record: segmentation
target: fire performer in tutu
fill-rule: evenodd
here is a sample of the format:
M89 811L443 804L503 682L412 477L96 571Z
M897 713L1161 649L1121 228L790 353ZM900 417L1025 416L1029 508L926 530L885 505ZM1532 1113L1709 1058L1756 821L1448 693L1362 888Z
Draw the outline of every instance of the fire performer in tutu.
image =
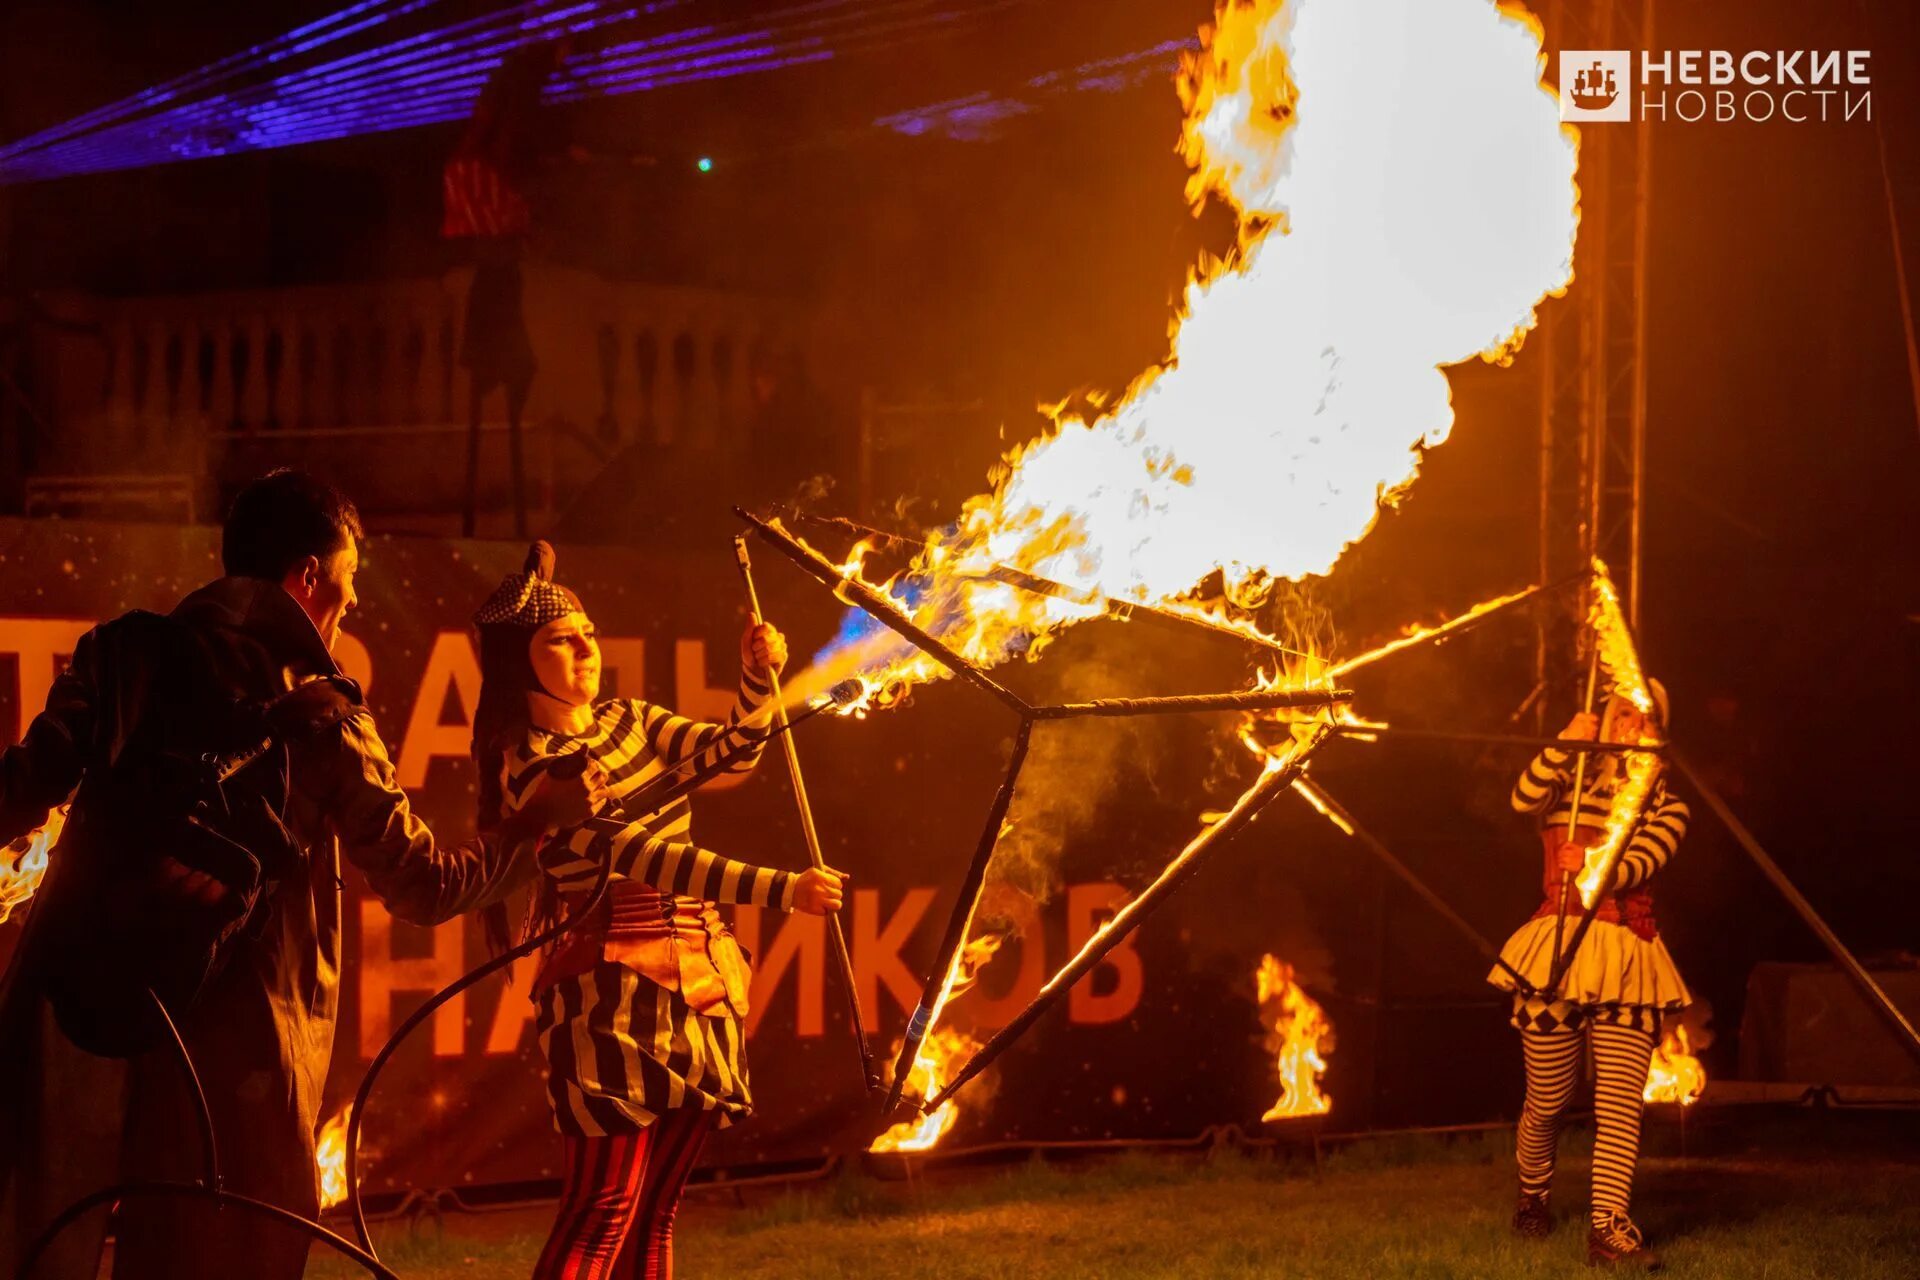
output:
M556 1126L564 1136L567 1162L559 1216L535 1271L536 1280L670 1277L673 1214L707 1134L751 1113L744 1031L749 979L746 956L714 908L720 901L826 914L842 905L842 875L822 868L793 873L734 861L688 843L692 812L684 796L615 830L586 824L545 841L538 857L546 875L534 909L538 919L557 919L569 894L578 901L611 859L609 893L588 919L547 954L533 989ZM475 616L482 643L483 686L473 745L482 771L482 829L511 817L523 796L558 759L582 750L602 770L615 805L670 769L700 769L744 747L729 773L752 769L770 729L759 712L768 699L770 675L785 664L786 642L771 625L751 626L743 637L740 697L726 723L698 723L637 699L598 700L601 667L594 627L575 594L554 582L552 548L536 542L523 572L508 576Z
M1566 887L1583 869L1587 849L1603 841L1614 794L1624 775L1623 757L1610 752L1585 770L1585 786L1569 752L1549 747L1533 760L1515 785L1511 803L1517 811L1539 817L1545 854L1543 904L1507 941L1501 955L1535 990L1521 992L1506 969L1495 968L1489 982L1513 994L1513 1023L1521 1035L1528 1084L1516 1140L1520 1191L1513 1229L1524 1237L1543 1237L1551 1230L1550 1193L1559 1124L1576 1086L1583 1046L1591 1039L1595 1068L1596 1137L1593 1157L1588 1260L1654 1269L1660 1263L1628 1216L1648 1069L1663 1019L1690 1004L1690 994L1657 931L1648 881L1673 858L1686 831L1688 808L1659 782L1621 855L1611 884L1603 893L1591 928L1554 991L1549 989L1558 949L1571 939L1581 900ZM1640 711L1620 697L1612 697L1598 720L1588 711L1573 716L1561 737L1637 744L1648 727ZM1659 682L1650 682L1656 717L1664 725L1668 700Z

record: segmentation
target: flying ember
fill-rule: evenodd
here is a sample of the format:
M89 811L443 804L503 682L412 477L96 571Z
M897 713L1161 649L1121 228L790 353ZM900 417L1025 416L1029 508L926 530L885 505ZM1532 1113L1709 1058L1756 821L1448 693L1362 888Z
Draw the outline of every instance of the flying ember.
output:
M1273 581L1326 573L1416 479L1423 451L1444 441L1454 424L1445 367L1476 358L1506 362L1535 321L1535 305L1568 286L1577 220L1576 141L1542 82L1540 28L1527 14L1484 0L1262 0L1224 6L1181 76L1190 199L1225 199L1239 215L1238 246L1194 270L1172 324L1170 351L1100 417L1057 416L1047 433L1008 455L991 491L967 502L954 526L929 534L910 567L881 588L917 624L982 666L1037 654L1058 629L1106 612L1103 602L1186 603L1218 573L1228 601L1254 603ZM822 655L832 678L857 671L872 690L897 692L945 672L889 634L859 631ZM1041 595L1010 583L1008 569L1065 588Z

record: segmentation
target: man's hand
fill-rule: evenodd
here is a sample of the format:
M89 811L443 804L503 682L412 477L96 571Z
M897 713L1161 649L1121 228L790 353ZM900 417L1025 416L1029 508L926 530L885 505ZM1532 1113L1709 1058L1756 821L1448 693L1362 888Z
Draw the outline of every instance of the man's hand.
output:
M1565 738L1596 740L1598 736L1599 718L1594 713L1582 711L1575 714L1570 720L1559 736Z
M773 626L765 622L749 627L742 637L741 652L743 666L756 676L763 678L782 669L786 664L788 653L785 637Z
M219 906L231 892L226 885L210 875L193 869L171 857L163 857L159 865L162 887L166 892L206 907Z
M794 906L796 911L819 915L837 912L843 904L845 875L832 869L809 868L797 875L794 896Z
M1556 866L1562 872L1576 875L1582 871L1585 865L1587 851L1585 847L1571 842L1564 842L1559 845L1556 855Z
M552 770L545 771L535 783L527 799L515 816L520 826L537 827L540 831L563 830L576 826L593 816L608 797L606 774L596 763L588 762L576 777L557 776Z

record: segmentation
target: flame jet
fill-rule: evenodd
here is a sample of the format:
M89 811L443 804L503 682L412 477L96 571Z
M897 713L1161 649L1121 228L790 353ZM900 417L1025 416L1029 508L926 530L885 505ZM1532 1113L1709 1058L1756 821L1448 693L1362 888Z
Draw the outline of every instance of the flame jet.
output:
M880 586L914 622L981 666L1036 655L1059 628L1105 613L1100 599L1156 604L1184 601L1218 572L1230 601L1256 601L1271 581L1325 574L1415 480L1423 451L1444 441L1454 424L1445 367L1476 358L1504 364L1534 324L1536 305L1568 287L1578 218L1577 139L1542 80L1541 28L1524 10L1486 0L1258 0L1225 4L1181 75L1190 200L1225 199L1238 213L1236 249L1195 269L1171 326L1171 351L1101 417L1057 417L1046 434L1007 455L992 490L968 502L954 525L929 535L908 569ZM880 700L947 672L892 636L860 629L822 655L825 682L859 673ZM1008 583L1008 568L1067 588L1040 595Z

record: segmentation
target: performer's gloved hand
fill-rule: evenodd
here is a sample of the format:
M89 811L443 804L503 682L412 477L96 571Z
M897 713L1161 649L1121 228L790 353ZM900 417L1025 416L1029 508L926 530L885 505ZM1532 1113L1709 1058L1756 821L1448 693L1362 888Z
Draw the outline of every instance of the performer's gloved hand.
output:
M809 868L797 875L794 893L794 907L796 911L819 915L837 912L843 904L845 875L829 868Z
M755 675L763 678L782 669L787 661L788 653L786 639L773 625L765 623L750 626L742 637L741 648L742 665Z
M1599 719L1594 713L1582 711L1575 714L1570 720L1559 736L1563 738L1594 740L1598 739Z

